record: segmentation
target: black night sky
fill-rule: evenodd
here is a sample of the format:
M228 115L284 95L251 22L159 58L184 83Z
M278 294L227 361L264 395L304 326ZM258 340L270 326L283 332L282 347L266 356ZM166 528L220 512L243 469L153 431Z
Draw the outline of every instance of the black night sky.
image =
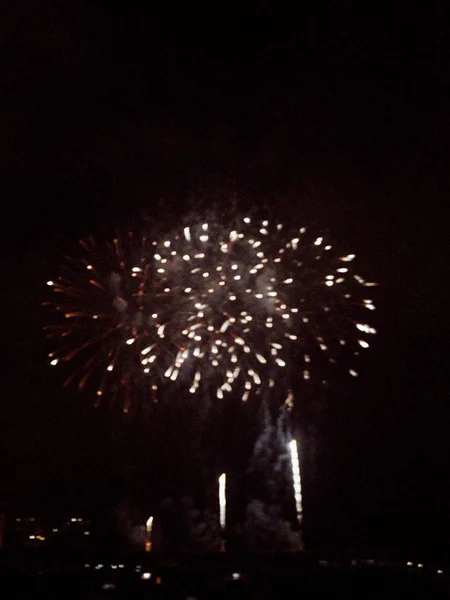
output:
M144 10L134 2L25 0L4 3L0 20L0 121L2 316L0 434L0 497L14 514L89 511L114 504L124 496L129 464L140 461L137 440L145 438L143 424L135 436L129 423L122 428L94 410L90 398L63 392L57 375L46 366L41 302L47 293L45 281L54 275L59 256L73 248L80 237L103 226L130 223L136 214L152 214L153 205L166 199L171 221L188 196L219 189L235 191L250 204L265 203L299 224L314 222L330 230L344 250L356 252L360 274L379 282L373 323L380 333L364 357L358 381L338 386L305 412L305 519L309 509L312 537L324 544L357 539L391 548L438 539L438 549L447 548L450 537L450 413L448 387L448 201L450 189L449 14L442 9L383 8L344 3L298 9L297 15L273 3L255 3L251 9L224 3L200 10L189 3L181 11L176 5ZM175 443L174 456L185 454Z

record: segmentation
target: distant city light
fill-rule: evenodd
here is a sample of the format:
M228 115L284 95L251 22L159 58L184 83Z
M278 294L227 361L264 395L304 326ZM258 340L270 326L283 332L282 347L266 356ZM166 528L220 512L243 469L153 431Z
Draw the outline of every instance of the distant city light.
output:
M102 585L102 589L104 590L115 589L116 587L115 583L105 583Z
M152 574L148 572L144 572L143 574L142 572L141 579L146 580L150 580L152 575Z

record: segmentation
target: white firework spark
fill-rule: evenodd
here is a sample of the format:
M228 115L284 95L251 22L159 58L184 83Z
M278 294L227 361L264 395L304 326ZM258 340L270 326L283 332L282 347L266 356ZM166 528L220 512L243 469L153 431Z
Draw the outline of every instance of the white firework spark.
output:
M375 309L372 299L360 299L359 288L373 286L352 271L354 254L336 255L326 235L310 235L306 228L289 231L281 224L246 217L224 226L215 220L190 219L179 231L157 241L130 233L126 244L115 238L113 244L98 248L92 243L83 243L90 259L79 261L69 274L47 283L58 295L58 301L51 304L66 320L64 326L49 327L49 333L66 342L60 350L51 354L51 364L55 365L80 353L86 355L80 384L101 371L97 394L101 395L108 385L108 380L135 385L142 379L149 381L153 391L163 382L184 384L193 394L205 386L214 388L217 398L223 398L227 394L238 394L244 401L264 385L270 385L287 370L302 372L304 379L323 382L324 364L334 363L343 349L354 354L369 343L362 337L374 334L375 330L360 317L361 310ZM352 367L350 375L357 375Z

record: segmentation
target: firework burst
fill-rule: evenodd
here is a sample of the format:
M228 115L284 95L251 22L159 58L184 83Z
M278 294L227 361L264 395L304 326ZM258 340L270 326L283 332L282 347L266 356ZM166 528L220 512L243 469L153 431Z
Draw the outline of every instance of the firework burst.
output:
M195 222L185 226L183 230L157 244L154 255L158 287L168 290L175 299L175 308L165 321L165 333L178 350L175 358L165 373L166 377L190 381L190 391L195 392L202 380L213 384L220 399L225 393L238 390L243 400L247 399L251 391L260 388L263 382L273 385L276 378L283 379L283 372L288 364L291 369L293 357L302 361L302 374L305 381L313 377L315 365L322 363L319 372L324 373L323 362L334 363L347 343L353 355L369 345L365 338L376 330L355 318L361 311L375 308L370 299L360 300L359 288L373 285L352 272L351 264L355 255L337 256L325 236L311 238L304 228L286 234L282 224L271 224L266 220L253 223L248 216L228 227L212 222ZM350 374L357 376L352 368ZM359 330L361 337L355 335Z
M144 236L137 236L131 231L125 236L116 235L111 242L99 243L92 238L80 241L81 255L78 259L67 258L62 274L54 281L47 282L54 292L54 301L44 303L49 305L58 316L58 324L48 325L45 329L48 336L55 342L56 348L49 356L51 365L68 362L72 364L72 371L65 384L78 380L78 388L82 389L90 384L95 390L99 401L105 391L125 391L124 411L129 408L132 390L143 387L155 393L158 374L157 368L165 355L166 348L158 334L158 307L165 293L155 287L156 281L151 272L152 243ZM157 349L161 359L152 372L142 367L140 356L144 346ZM142 378L143 372L151 377Z
M98 248L91 242L82 244L89 257L74 265L69 274L49 283L63 301L52 304L67 322L47 329L63 346L50 356L52 364L80 356L79 386L83 387L89 379L99 382L96 394L101 395L108 385L130 388L145 387L155 391L161 382L186 386L193 393L206 386L219 398L235 393L244 400L263 386L286 380L285 372L301 372L303 379L324 383L325 365L333 364L343 352L353 356L368 345L367 338L376 331L366 323L361 314L375 308L371 299L361 297L361 290L374 285L363 280L352 269L354 254L338 255L325 235L311 235L306 229L286 230L282 224L246 217L226 226L213 219L189 219L178 231L157 240L130 234L122 243L117 236L113 243ZM357 376L353 367L349 374Z

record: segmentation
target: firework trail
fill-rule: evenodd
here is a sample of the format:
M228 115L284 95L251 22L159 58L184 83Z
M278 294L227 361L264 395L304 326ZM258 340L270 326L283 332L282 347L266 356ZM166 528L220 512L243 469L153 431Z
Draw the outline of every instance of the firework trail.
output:
M365 322L363 312L376 308L371 299L361 297L361 289L375 285L365 281L352 270L354 254L338 255L327 237L310 234L305 228L290 231L281 224L246 217L226 226L215 219L190 218L179 230L156 240L130 233L122 243L117 235L112 244L98 247L92 242L82 244L89 257L74 264L69 274L49 283L62 300L51 305L65 317L65 324L48 329L67 350L54 352L50 357L52 364L82 355L80 387L90 378L100 381L97 394L101 395L108 385L131 387L149 386L154 392L162 382L186 386L193 393L207 385L219 399L232 392L245 400L264 385L273 386L275 380L284 380L286 370L300 372L305 380L323 383L324 365L333 364L344 351L352 356L369 345L366 338L376 331ZM357 376L356 370L350 369L350 375Z

